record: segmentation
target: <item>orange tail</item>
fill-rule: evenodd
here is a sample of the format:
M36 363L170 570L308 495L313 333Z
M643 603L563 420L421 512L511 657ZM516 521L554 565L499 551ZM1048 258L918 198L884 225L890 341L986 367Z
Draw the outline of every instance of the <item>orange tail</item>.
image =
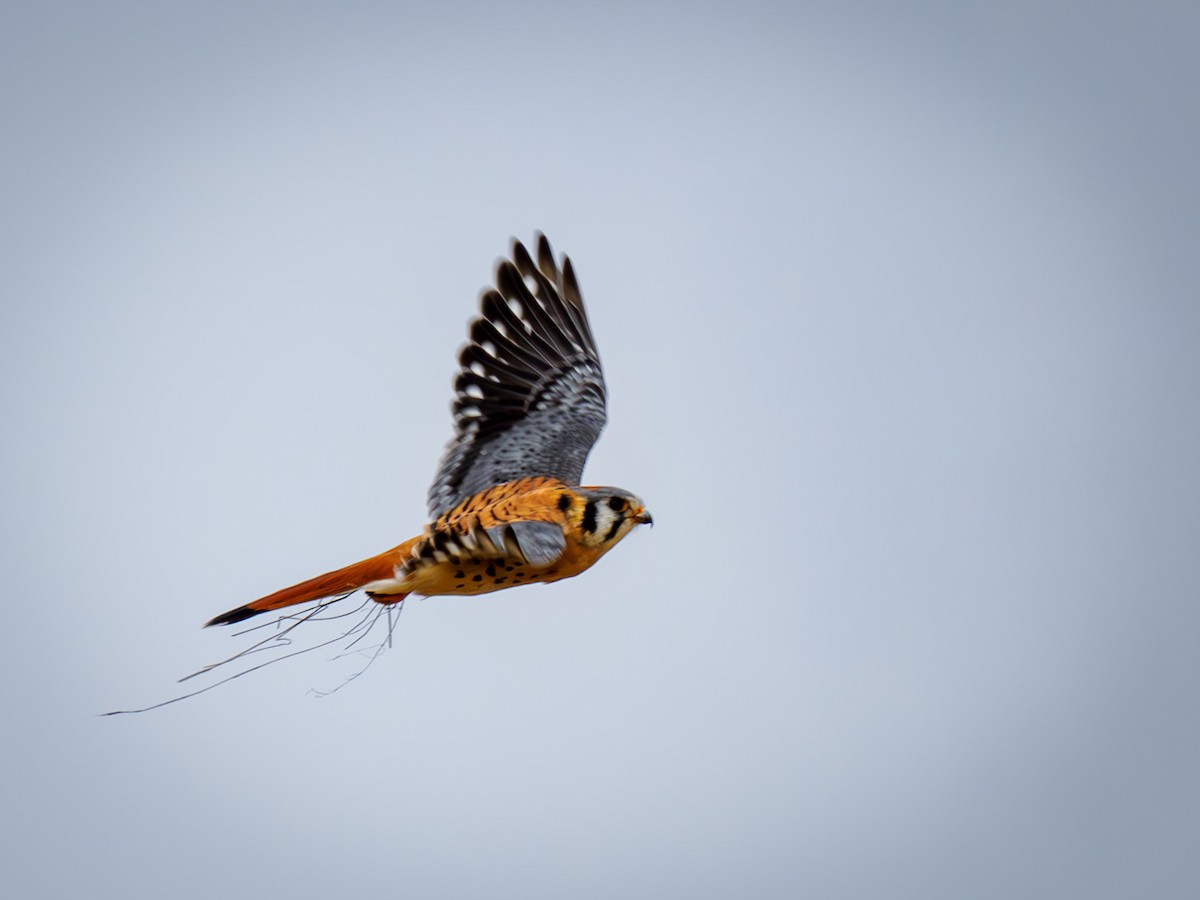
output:
M237 623L261 613L351 592L373 581L393 578L395 564L402 556L400 552L406 545L401 546L346 567L320 575L219 615L206 623L205 627ZM407 593L380 595L380 602L394 603L403 600Z

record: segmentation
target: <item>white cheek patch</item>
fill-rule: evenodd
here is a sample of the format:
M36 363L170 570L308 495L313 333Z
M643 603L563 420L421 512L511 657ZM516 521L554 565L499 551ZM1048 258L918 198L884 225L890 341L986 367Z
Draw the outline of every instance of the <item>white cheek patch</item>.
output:
M602 502L597 507L595 518L595 527L592 534L598 539L602 537L608 530L611 526L612 514L606 503Z
M621 535L625 517L623 513L615 512L605 503L598 508L597 515L597 527L595 533L594 540L599 543L611 543Z

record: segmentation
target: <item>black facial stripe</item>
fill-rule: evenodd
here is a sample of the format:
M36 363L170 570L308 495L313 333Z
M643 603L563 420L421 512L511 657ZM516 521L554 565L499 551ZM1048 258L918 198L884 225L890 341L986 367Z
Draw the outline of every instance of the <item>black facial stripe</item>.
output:
M616 515L614 517L611 525L604 537L605 542L612 540L616 534L620 526L624 520L624 516Z
M585 532L592 533L596 530L596 504L594 500L589 500L585 507L582 522L582 528Z
M563 492L559 497L557 504L558 509L563 512L566 512L569 508L571 504L571 499L569 495Z

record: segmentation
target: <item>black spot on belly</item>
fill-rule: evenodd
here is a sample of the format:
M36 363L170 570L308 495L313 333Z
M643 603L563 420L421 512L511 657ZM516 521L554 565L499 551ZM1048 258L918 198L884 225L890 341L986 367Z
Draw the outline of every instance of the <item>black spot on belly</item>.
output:
M455 572L454 575L455 578L462 578L466 577L464 572L460 570Z
M508 580L507 577L502 576L494 579L494 583L498 585L504 583Z
M472 581L477 582L481 582L483 577L482 575L478 574L477 574L472 577Z
M487 576L492 577L496 575L495 565L489 564L486 569Z
M463 589L465 588L465 584L461 583L457 584L456 583L455 589L458 590Z

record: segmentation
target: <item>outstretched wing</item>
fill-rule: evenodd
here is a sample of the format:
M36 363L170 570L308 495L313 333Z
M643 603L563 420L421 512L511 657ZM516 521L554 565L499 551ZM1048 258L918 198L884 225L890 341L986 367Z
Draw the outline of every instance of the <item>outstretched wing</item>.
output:
M606 420L605 386L601 366L573 268L565 256L560 270L545 235L537 234L537 264L519 241L513 241L512 258L498 263L494 288L482 295L480 316L469 325L469 343L460 352L453 410L456 431L443 456L428 496L429 513L434 519L463 500L494 485L530 476L555 477L569 485L578 485L586 459Z

